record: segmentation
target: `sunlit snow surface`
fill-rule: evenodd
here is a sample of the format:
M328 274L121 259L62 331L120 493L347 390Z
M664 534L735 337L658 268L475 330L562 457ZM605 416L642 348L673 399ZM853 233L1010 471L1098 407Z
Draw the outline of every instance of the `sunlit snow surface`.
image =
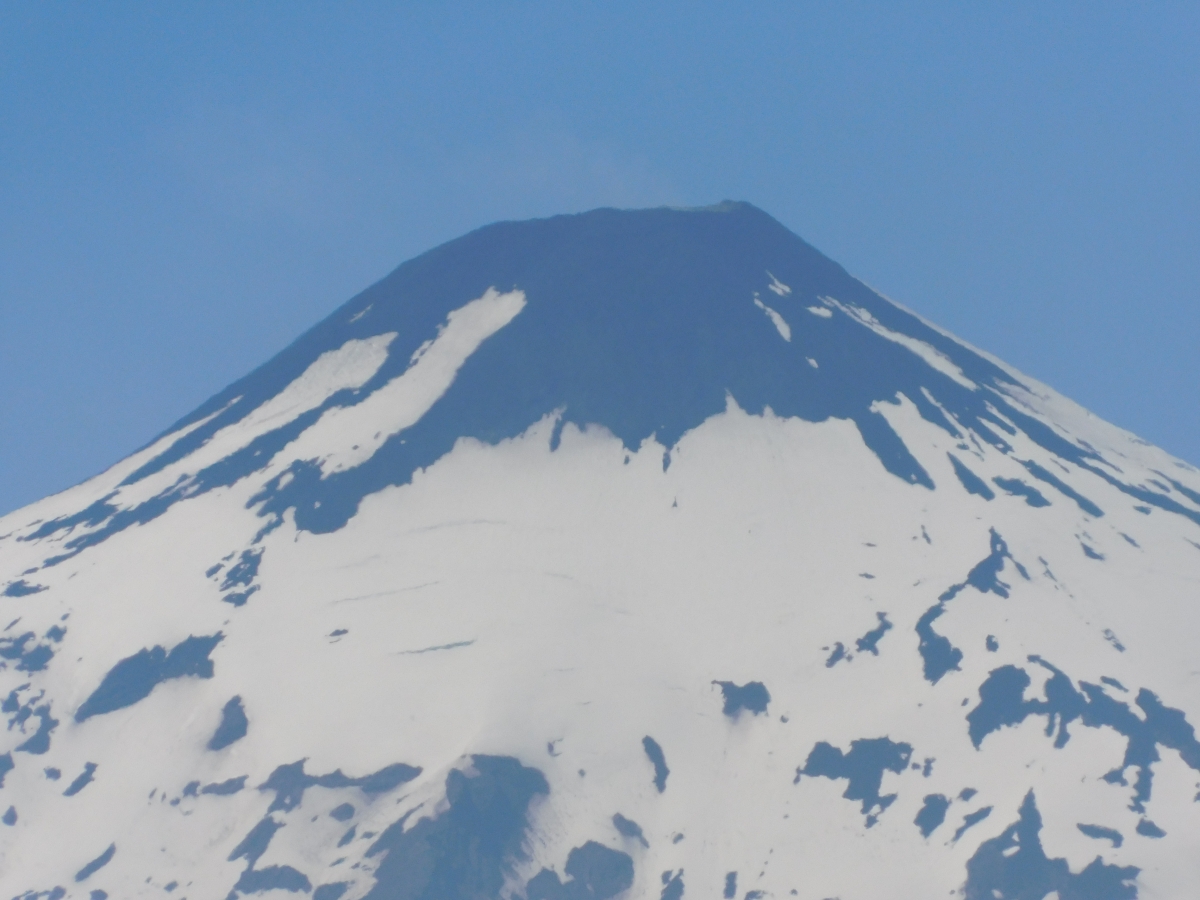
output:
M42 898L210 897L433 898L793 897L1146 898L1190 896L1200 882L1200 661L1200 474L878 296L752 206L729 204L705 210L607 211L485 228L409 262L147 447L91 481L0 519L0 710L0 895Z

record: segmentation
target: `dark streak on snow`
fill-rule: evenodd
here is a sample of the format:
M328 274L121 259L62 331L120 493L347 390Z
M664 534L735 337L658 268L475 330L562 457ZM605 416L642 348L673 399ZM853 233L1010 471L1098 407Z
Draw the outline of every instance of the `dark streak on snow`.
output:
M928 838L933 831L942 824L951 801L946 797L940 794L930 794L925 797L921 809L914 820L914 824L918 827L923 837Z
M1141 713L1140 717L1126 704L1115 700L1098 685L1080 681L1078 691L1068 676L1039 657L1030 655L1029 660L1052 672L1044 687L1045 699L1026 699L1024 695L1032 680L1024 669L1008 665L993 670L979 689L980 703L967 715L968 733L977 749L988 735L1004 727L1017 726L1030 716L1046 716L1046 737L1055 735L1054 748L1063 748L1070 739L1068 727L1074 720L1089 728L1109 727L1126 738L1127 744L1122 765L1102 776L1108 783L1126 785L1125 770L1135 767L1137 774L1130 809L1142 813L1151 795L1154 763L1159 760L1158 746L1176 750L1185 764L1200 773L1200 743L1182 711L1164 706L1157 695L1145 688L1138 692L1135 702Z
M625 817L619 813L615 813L612 819L613 824L616 829L622 836L637 840L644 848L648 848L649 844L645 837L642 828L635 822Z
M118 662L105 676L101 683L76 711L75 720L81 723L92 717L128 707L147 697L158 684L168 680L186 677L209 678L213 677L213 664L208 656L224 637L219 631L216 635L201 637L190 636L168 651L159 646L143 650Z
M945 611L946 604L952 600L968 585L983 593L992 593L1003 598L1009 597L1009 585L999 579L1006 560L1011 561L1024 580L1030 580L1026 569L1012 557L1003 538L992 528L990 532L990 554L971 569L965 581L953 585L940 595L937 603L923 614L918 621L916 631L920 639L918 650L922 657L925 677L930 683L936 683L949 671L961 669L959 665L963 657L962 651L952 645L948 639L934 631L933 624Z
M232 744L245 736L248 729L248 719L245 713L240 696L233 696L222 709L222 718L216 730L207 745L208 749L214 751L220 750Z
M417 777L422 772L421 768L401 763L392 764L374 773L356 778L347 777L339 769L329 774L314 776L304 772L305 760L300 760L294 763L278 766L260 787L260 791L273 791L276 795L267 812L292 810L301 803L305 791L314 786L334 789L356 787L367 795L384 793Z
M883 773L888 770L899 774L906 769L912 753L912 746L906 743L897 743L885 738L853 740L847 753L825 742L818 742L810 753L805 764L797 769L794 783L799 783L802 776L849 780L843 798L861 801L861 811L869 828L875 824L879 817L895 800L896 794L880 795Z
M1065 859L1051 859L1046 856L1040 841L1041 819L1031 790L1021 806L1018 820L997 837L983 842L967 864L967 878L964 888L964 900L993 900L997 898L1042 898L1055 891L1065 900L1136 900L1138 868L1106 865L1099 856L1079 873L1072 873Z
M712 681L713 684L720 686L724 699L723 712L725 716L736 719L742 709L746 710L755 715L765 714L770 700L770 695L764 684L755 680L742 685L724 681Z
M670 771L667 765L663 751L660 745L651 736L645 736L642 742L645 753L650 760L654 768L654 778L653 782L659 793L664 792Z

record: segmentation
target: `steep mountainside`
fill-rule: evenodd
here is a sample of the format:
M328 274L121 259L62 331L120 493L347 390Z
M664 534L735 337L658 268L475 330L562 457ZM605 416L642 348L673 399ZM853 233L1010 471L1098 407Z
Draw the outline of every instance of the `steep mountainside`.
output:
M753 206L729 203L698 210L605 211L486 227L408 262L128 459L84 484L0 519L0 742L0 895L26 898L261 897L574 900L786 897L1112 900L1189 897L1200 887L1200 473L881 297Z

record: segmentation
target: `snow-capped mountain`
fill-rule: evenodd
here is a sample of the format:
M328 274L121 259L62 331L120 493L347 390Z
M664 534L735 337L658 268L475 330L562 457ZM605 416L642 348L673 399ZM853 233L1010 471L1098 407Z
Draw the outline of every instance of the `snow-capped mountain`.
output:
M701 210L605 211L486 227L406 263L134 455L88 482L0 519L0 699L0 894L25 898L215 898L608 900L612 898L1044 898L1101 900L1195 897L1200 883L1200 473L878 295L755 207L732 202Z

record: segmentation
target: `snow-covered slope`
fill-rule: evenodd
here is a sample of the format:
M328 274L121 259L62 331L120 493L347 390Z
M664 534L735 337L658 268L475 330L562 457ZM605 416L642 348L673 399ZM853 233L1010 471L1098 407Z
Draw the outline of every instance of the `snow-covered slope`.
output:
M0 747L0 894L30 898L261 897L582 900L617 898L1181 898L1200 889L1200 602L1200 474L880 297L753 206L725 204L704 210L607 211L487 227L407 263L145 448L93 480L0 520L0 695L6 727Z

